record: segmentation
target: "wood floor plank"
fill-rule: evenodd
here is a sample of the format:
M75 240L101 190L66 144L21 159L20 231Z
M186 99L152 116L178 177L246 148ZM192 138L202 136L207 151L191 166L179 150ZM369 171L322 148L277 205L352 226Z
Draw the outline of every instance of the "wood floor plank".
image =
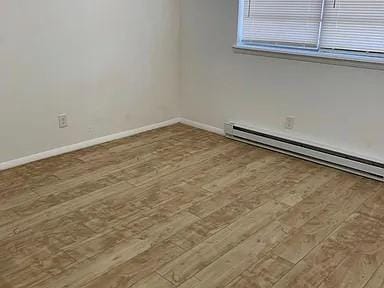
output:
M346 222L332 237L335 240L348 246L353 251L333 272L322 284L319 288L338 287L364 287L375 272L380 267L384 261L384 223L375 218L370 217L362 214L354 214Z
M8 221L3 224L7 224L10 222L16 222L24 217L39 213L41 211L66 202L73 199L122 182L122 179L113 175L108 175L98 179L87 179L84 177L75 178L75 181L67 181L45 186L44 189L38 189L33 191L33 196L30 192L23 197L12 198L10 202L2 203L3 210L0 213L0 222L2 213L10 213Z
M273 255L269 254L245 270L242 274L237 277L230 283L225 288L270 288L282 278L287 272L293 268L294 264L278 256Z
M228 144L218 145L207 151L186 157L184 155L163 161L154 160L153 163L145 163L138 165L132 169L126 176L128 182L137 186L142 185L150 181L156 177L160 177L164 175L170 174L176 171L187 167L193 165L195 165L209 157L229 151L234 148L233 142Z
M369 279L368 283L363 287L365 288L383 288L384 286L384 264L382 264L375 272L373 276Z
M46 282L31 285L31 287L56 287L60 288L79 287L84 286L95 278L102 275L111 269L116 267L150 248L151 244L150 240L133 239L127 242L123 242L109 251L100 255L94 259L91 259L72 269L68 270L59 277L57 278L52 277L51 279Z
M337 175L334 170L330 169L323 169L323 167L317 167L309 172L307 177L295 184L289 186L284 193L279 194L275 199L280 202L288 205L293 207L315 192L318 189Z
M118 245L122 242L126 240L123 234L119 231L111 229L102 234L98 234L83 240L84 241L78 241L66 246L62 249L66 254L70 256L74 259L79 263L83 262L88 259L90 259L101 253Z
M283 167L291 160L286 158L286 161L281 161L281 157L276 157L270 161L265 159L263 162L267 166L261 164L250 173L248 173L246 169L243 177L239 177L238 181L231 182L226 185L222 185L220 189L215 193L216 188L212 191L206 188L204 188L213 193L213 195L205 201L193 205L188 211L201 218L229 204L234 201L238 201L240 198L245 203L255 196L259 198L262 202L262 198L267 199L271 199L272 193L269 191L274 188L273 178L271 174L277 176L277 174L282 177L288 176L286 175L290 173L290 170ZM252 178L252 181L258 180L256 185L248 185L250 178ZM278 172L273 172L278 166ZM267 165L266 163L274 164L276 165Z
M378 220L384 221L384 185L380 182L381 185L378 190L375 196L370 198L359 208L358 212L365 215L375 218L380 219Z
M280 241L287 235L280 229L281 227L279 223L272 221L271 223L254 234L215 261L194 276L201 281L199 284L194 286L197 288L208 287L223 287L230 283L248 267L255 262L263 258L264 254L269 252L271 248L275 246Z
M216 233L232 224L247 214L271 200L271 198L264 194L260 194L254 193L254 195L244 198L240 197L220 209L212 209L211 213L208 215L177 233L171 236L170 240L186 250L189 250L201 243L212 236Z
M221 136L183 125L178 124L32 163L0 172L0 288L140 288L145 287L174 288L224 288L292 288L310 287L323 288L384 288L384 184L306 161L234 141Z
M352 175L347 174L343 172L336 172L339 174L323 185L320 186L315 192L304 199L292 208L289 214L288 214L280 220L287 225L293 228L298 228L305 224L308 220L312 218L321 212L324 207L329 203L338 195L344 191L344 192L351 188L358 180L358 178Z
M10 285L12 284L10 284L4 279L0 277L0 287L5 288L12 288L14 287Z
M280 288L295 287L299 288L318 287L324 280L327 277L331 274L333 270L337 268L340 263L349 255L350 251L347 247L333 240L327 240L315 249L301 261L297 264L281 279L272 288Z
M219 178L226 176L227 174L240 167L249 163L250 163L248 155L250 154L255 154L251 146L247 145L238 145L231 150L221 154L215 155L208 160L210 161L205 161L198 165L194 166L190 166L188 169L189 173L181 173L180 175L184 180L186 182L192 185L202 187L214 181ZM257 152L262 158L266 151L261 152Z
M91 203L98 200L103 199L108 195L115 195L123 193L127 193L133 187L126 183L120 183L104 189L98 190L94 192L64 203L50 208L42 211L41 212L24 218L20 220L0 228L0 239L11 237L15 235L15 233L19 233L25 230L29 227L50 219L59 217L71 212L82 207L87 206Z
M376 181L363 179L363 181L359 182L344 192L341 190L331 203L327 204L319 214L315 216L294 232L291 237L275 249L274 253L293 263L297 263L342 223L354 211L377 190L379 186Z
M144 280L132 286L132 288L172 288L174 287L171 283L167 281L157 274L154 274Z
M263 168L267 167L270 163L276 163L280 158L275 155L271 155L261 150L255 150L260 153L248 153L246 156L247 162L243 161L237 168L232 171L227 173L218 179L210 182L210 183L203 186L203 188L209 191L213 192L217 192L221 190L226 187L230 186L245 177L252 173L255 174Z
M130 270L129 282L133 284L152 273L158 266L153 267L144 261L149 261L149 257L158 257L150 262L154 265L158 265L173 255L179 255L184 251L173 244L167 242L162 245L160 244L170 236L179 230L197 220L197 218L187 212L183 212L169 219L160 225L152 227L133 237L128 237L126 241L120 241L116 238L120 235L116 232L112 238L106 239L104 234L101 240L97 237L82 243L79 246L73 245L70 250L65 252L81 263L79 265L75 265L61 277L54 279L47 283L40 284L35 287L48 287L56 282L62 282L69 277L71 282L66 282L63 287L75 287L79 286L96 287L119 287L110 285L117 285L125 276ZM96 271L88 269L90 265L97 266ZM133 240L133 249L136 253L131 253L129 249L132 245ZM78 276L72 279L75 270ZM146 263L139 269L139 263ZM123 255L127 249L127 258ZM94 249L98 247L102 248L100 250ZM106 261L106 259L111 259L114 261ZM105 249L105 247L110 247L110 249ZM154 250L155 246L158 249ZM93 271L90 276L90 271Z
M342 287L357 288L361 288L365 286L370 278L374 273L377 269L379 264L376 262L378 261L382 262L382 255L377 260L376 256L360 254L361 253L353 253L346 258L334 271L319 287L320 288Z
M87 288L119 288L130 287L135 285L156 271L160 267L166 264L181 255L184 251L168 241L165 241L158 245L153 246L149 249L116 268L109 271L100 277L96 278L84 287ZM168 281L169 284L172 284Z
M199 141L205 135L197 131L193 131L188 137L172 137L165 140L152 143L144 143L124 153L112 154L102 149L104 157L97 157L90 163L80 163L77 165L60 170L54 173L54 175L63 180L71 178L77 175L92 172L104 167L108 167L111 171L122 161L127 162L125 166L131 165L136 166L141 165L144 161L155 164L165 159L170 159L180 157L180 155L185 155L203 151L210 145L214 147L225 142L221 140L217 141L211 137L206 137L205 142ZM202 147L199 146L198 142L206 144Z
M158 271L163 277L176 285L183 283L187 279L194 275L224 254L243 241L258 230L269 223L277 215L278 215L287 208L272 201L256 209L224 229L215 234L210 238L203 242L199 245L190 250L174 261L170 263Z
M327 287L363 287L376 270L383 263L384 235L384 223L373 218L356 213L351 215L346 222L295 266L282 280L277 283L274 287L318 287L322 284L322 288Z
M23 268L34 267L35 264L40 267L42 259L54 258L61 252L60 248L75 242L83 240L93 236L94 232L90 230L81 224L81 218L77 214L69 215L62 218L51 220L39 225L37 229L29 229L19 234L15 234L13 238L0 241L0 273L7 275Z

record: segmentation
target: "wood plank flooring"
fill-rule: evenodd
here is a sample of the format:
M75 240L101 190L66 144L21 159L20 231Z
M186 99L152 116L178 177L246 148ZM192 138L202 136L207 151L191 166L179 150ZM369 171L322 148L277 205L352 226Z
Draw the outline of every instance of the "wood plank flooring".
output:
M319 287L384 288L384 187L382 183L237 142L200 130L179 124L0 172L0 288L175 288L244 288Z

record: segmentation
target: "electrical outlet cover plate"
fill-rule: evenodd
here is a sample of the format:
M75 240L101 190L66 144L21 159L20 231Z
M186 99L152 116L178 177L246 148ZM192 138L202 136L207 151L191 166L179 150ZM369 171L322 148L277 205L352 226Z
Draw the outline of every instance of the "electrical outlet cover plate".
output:
M59 128L64 128L68 127L67 115L65 114L60 114L58 117L59 124Z
M294 129L295 123L295 117L290 116L286 118L285 124L285 128L289 130L290 130Z

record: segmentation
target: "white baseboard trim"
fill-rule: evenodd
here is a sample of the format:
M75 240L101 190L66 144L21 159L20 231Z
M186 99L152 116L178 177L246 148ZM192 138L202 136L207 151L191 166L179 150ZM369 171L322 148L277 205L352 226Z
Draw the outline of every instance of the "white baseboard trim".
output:
M185 118L180 118L180 122L183 124L197 128L204 130L221 135L225 135L224 129L222 129L205 124L187 119Z
M220 129L209 125L183 118L176 117L172 119L162 122L126 131L102 137L89 140L75 144L70 145L35 154L12 160L0 163L0 171L1 171L19 166L44 159L56 156L75 151L93 146L112 141L131 136L144 132L168 126L175 124L180 123L197 128L221 135L225 135L224 129Z
M0 163L0 171L12 168L36 161L67 153L86 148L100 144L127 137L144 132L171 125L182 122L182 118L174 118L169 120L162 122L126 131L102 137L89 140L83 142L62 147L39 153L9 161Z

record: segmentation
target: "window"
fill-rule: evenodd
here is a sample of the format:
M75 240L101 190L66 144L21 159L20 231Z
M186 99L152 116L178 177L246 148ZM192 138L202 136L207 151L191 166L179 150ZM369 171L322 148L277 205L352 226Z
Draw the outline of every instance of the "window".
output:
M384 63L384 0L239 0L239 8L238 47L242 48L309 56Z

